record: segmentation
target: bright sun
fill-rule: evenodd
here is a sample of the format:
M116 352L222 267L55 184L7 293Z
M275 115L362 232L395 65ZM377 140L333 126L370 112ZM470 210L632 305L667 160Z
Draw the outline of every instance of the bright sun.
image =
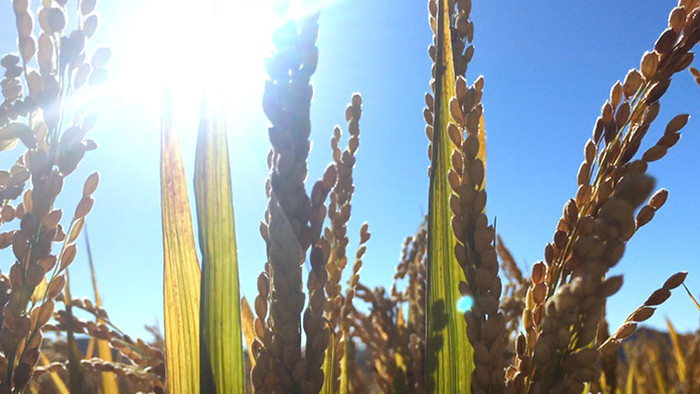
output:
M112 69L113 77L106 87L107 95L134 101L145 110L158 112L159 97L165 88L170 91L176 104L180 102L183 107L199 109L198 102L204 93L224 97L229 110L244 112L259 111L265 78L265 59L272 50L271 37L274 30L284 22L284 18L276 17L273 8L274 0L204 0L197 2L174 2L170 0L155 0L142 3L138 12L127 11L129 19L120 29L119 37L110 37L115 53ZM287 17L296 18L319 7L325 1L316 1L317 6L312 9L298 5L293 1Z
M155 50L150 57L154 62L152 69L156 73L150 75L151 83L171 90L176 99L195 99L205 92L223 94L234 100L233 105L238 104L253 92L262 88L265 79L264 60L270 50L270 36L274 28L274 22L262 15L270 15L271 1L228 1L206 0L197 2L197 6L184 6L179 2L159 8L162 16L157 33L145 51ZM174 3L167 0L162 3Z

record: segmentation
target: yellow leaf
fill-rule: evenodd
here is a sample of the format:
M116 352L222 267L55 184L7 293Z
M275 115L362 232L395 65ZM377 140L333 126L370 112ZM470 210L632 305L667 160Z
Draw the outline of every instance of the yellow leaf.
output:
M241 312L242 326L244 337L246 341L247 349L251 366L251 370L255 365L255 359L252 348L252 344L255 338L254 323L254 316L246 298L242 296L241 305Z
M195 247L187 185L178 136L172 131L172 104L170 96L165 93L163 102L161 132L161 197L164 261L164 304L167 380L169 391L175 393L200 393L199 321L200 291L200 270Z
M59 394L71 394L63 381L60 377L57 372L50 372L51 378ZM50 364L49 360L42 351L41 356L42 365L47 366Z
M686 362L683 350L682 350L679 337L675 328L667 316L665 319L666 321L672 343L674 356L676 363L676 372L681 383L685 384L686 380L686 376L687 368Z

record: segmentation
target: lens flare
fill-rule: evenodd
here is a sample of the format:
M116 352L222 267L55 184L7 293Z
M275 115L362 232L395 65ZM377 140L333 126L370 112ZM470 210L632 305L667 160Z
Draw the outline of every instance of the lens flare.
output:
M460 313L464 313L469 310L470 310L473 304L473 298L470 296L462 296L457 300L456 304L456 308Z

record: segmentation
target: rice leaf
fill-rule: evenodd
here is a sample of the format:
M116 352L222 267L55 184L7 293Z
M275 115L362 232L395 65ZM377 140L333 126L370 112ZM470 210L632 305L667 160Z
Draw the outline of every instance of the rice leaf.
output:
M240 300L236 244L228 146L226 131L225 113L221 105L209 106L205 98L202 107L196 152L194 183L202 263L200 323L200 336L201 390L207 393L242 393L245 387L241 325Z
M329 343L327 348L326 348L323 366L324 382L320 393L325 394L330 394L334 393L335 361L336 354L335 349L336 344L334 331L329 329ZM341 389L340 393L345 393L348 391L343 391ZM342 370L341 369L341 373L347 372ZM345 358L344 354L343 358Z
M59 376L58 372L49 372L50 376L59 394L71 394L63 381ZM41 361L44 367L50 364L49 360L43 352L41 354Z
M85 241L88 260L94 292L95 305L98 307L102 307L101 299L98 288L93 258L92 257L87 227L85 227ZM101 372L102 392L105 394L118 394L119 392L117 380L113 372ZM109 362L113 361L112 356L111 349L107 340L97 340L98 355L103 360ZM96 319L98 323L104 323L104 319ZM91 352L88 352L88 357L91 357ZM94 343L93 338L91 338L91 344Z
M344 331L342 334L344 338L341 342L343 349L343 356L340 363L341 372L340 377L339 393L343 394L347 394L349 391L349 379L348 372L349 368L348 355L348 350L347 341L349 340L347 335Z
M466 325L463 315L454 309L460 296L458 286L464 275L455 257L453 248L456 243L456 239L450 227L451 213L449 202L452 192L448 183L448 175L452 148L448 133L448 125L451 120L449 101L455 89L455 74L452 56L451 39L448 16L449 0L440 0L438 13L436 70L435 81L435 109L432 162L429 197L428 245L427 323L426 372L428 392L470 392L471 385L470 380L473 368L472 351L466 335Z
M669 334L672 344L674 356L676 362L675 367L678 378L681 383L685 384L686 380L686 376L687 366L683 350L682 350L678 334L670 320L665 316L666 323L669 331Z
M652 370L654 376L654 380L656 387L657 393L662 394L666 394L667 392L664 380L661 374L660 366L659 362L660 362L657 351L655 347L652 346L645 348L648 360L649 360Z
M166 352L167 382L170 392L179 393L199 393L199 336L200 270L194 240L194 235L185 175L179 140L172 128L172 100L166 92L163 98L161 133L161 198L164 256L164 305Z
M685 284L683 282L683 286L690 297L698 309L700 310L700 304L695 298Z
M95 343L95 339L94 337L90 337L88 343L87 349L85 353L85 357L83 358L87 359L92 358L94 354Z
M242 296L241 303L241 312L242 326L243 334L245 339L251 366L251 370L255 365L255 359L252 348L252 344L255 338L254 323L254 316L246 298Z
M633 394L634 392L635 383L638 381L638 371L635 358L629 361L630 364L625 386L625 394Z

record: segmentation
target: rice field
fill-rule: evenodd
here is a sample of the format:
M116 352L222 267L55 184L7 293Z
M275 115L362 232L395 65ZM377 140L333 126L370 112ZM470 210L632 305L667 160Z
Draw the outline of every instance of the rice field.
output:
M670 194L647 172L674 150L691 115L682 112L661 123L657 118L666 93L678 75L690 75L700 88L700 77L692 51L700 40L700 1L680 0L669 12L666 26L620 80L613 83L587 140L582 140L580 166L569 178L574 187L539 261L524 265L487 210L487 78L472 72L476 38L471 0L429 0L426 15L432 38L427 54L432 64L423 114L428 159L427 182L427 214L414 218L418 229L399 245L372 244L372 217L356 228L350 226L356 185L355 170L362 165L363 95L354 92L337 114L346 121L331 132L329 162L319 174L311 170L311 112L319 54L319 9L296 14L295 2L276 1L275 17L285 20L272 34L273 51L264 65L267 77L260 105L268 123L267 178L264 185L266 206L257 228L236 227L233 212L247 209L233 201L230 141L236 142L223 100L212 93L201 101L192 184L186 174L185 148L176 130L172 93L163 89L160 106L160 189L164 328L143 323L151 338L131 338L103 305L86 225L102 178L95 167L85 179L75 179L86 155L101 155L90 131L101 126L95 111L69 105L80 92L104 87L113 55L108 47L91 45L98 27L109 14L100 14L95 0L12 1L17 48L1 57L3 102L0 106L0 152L18 157L0 175L0 247L8 251L0 276L0 393L133 393L337 393L690 393L700 391L700 336L679 332L667 317L664 332L643 326L673 294L690 300L687 314L697 314L700 306L684 283L689 272L655 272L656 289L639 297L640 304L626 316L610 316L608 302L624 285L618 266L630 241L663 211ZM371 249L393 247L401 251L393 277L374 287L363 276ZM241 275L240 238L252 232L264 241L265 253L256 277ZM91 276L68 275L80 248L87 256ZM76 283L90 283L92 298L70 292ZM66 188L76 188L77 199L65 207ZM243 296L242 286L255 282L255 293Z

